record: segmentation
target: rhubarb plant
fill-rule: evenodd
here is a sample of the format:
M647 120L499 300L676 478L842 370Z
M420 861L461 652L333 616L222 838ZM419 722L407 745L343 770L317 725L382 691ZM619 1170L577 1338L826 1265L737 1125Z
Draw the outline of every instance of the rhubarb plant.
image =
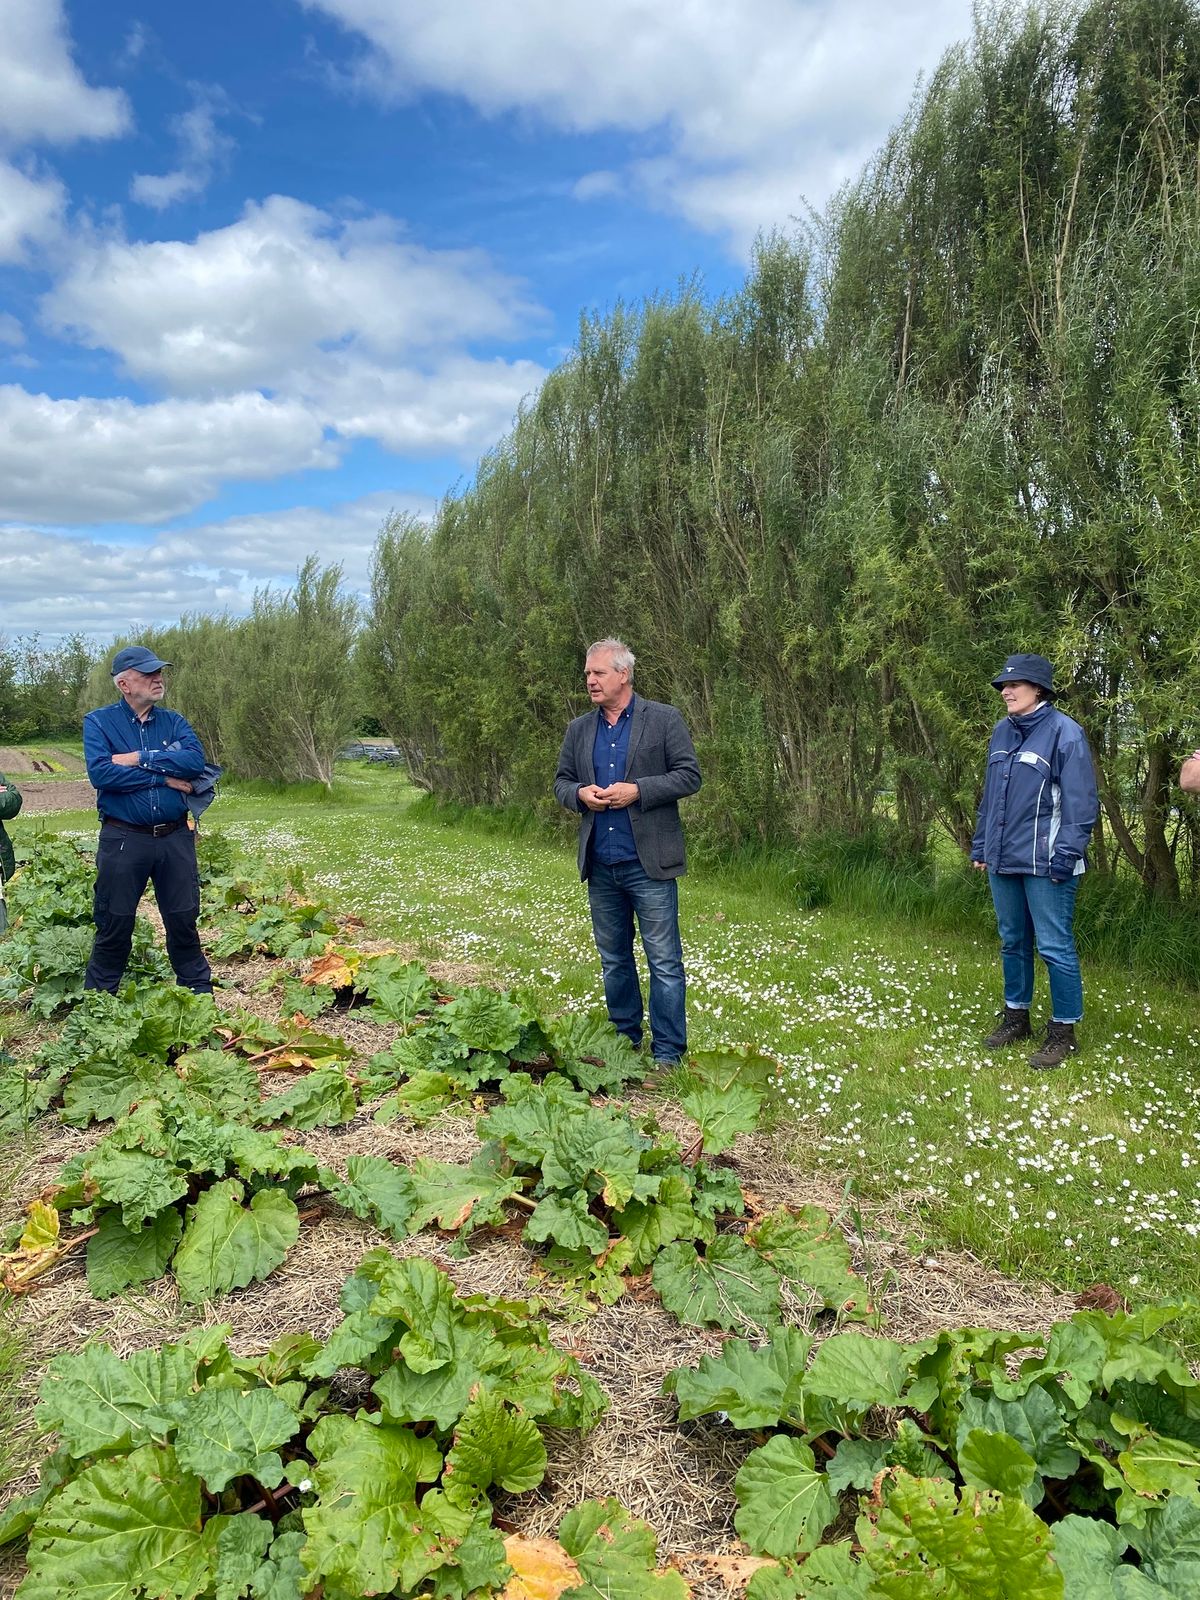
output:
M500 1590L512 1573L493 1519L492 1496L525 1494L540 1485L547 1465L542 1427L588 1430L606 1408L603 1393L519 1302L456 1295L452 1282L429 1262L376 1252L367 1256L343 1290L344 1317L325 1344L306 1334L286 1334L257 1358L235 1355L223 1327L198 1330L179 1342L121 1358L103 1343L52 1360L42 1386L36 1421L58 1440L35 1492L12 1505L0 1522L0 1544L27 1539L27 1573L18 1600L44 1600L63 1594L172 1600L296 1600L319 1593L333 1600L380 1594L460 1596ZM581 1569L602 1571L619 1553L582 1527L571 1532ZM612 1512L622 1564L634 1570L634 1542Z
M1024 1335L966 1328L908 1345L852 1332L835 1334L819 1344L794 1328L779 1328L759 1346L732 1338L720 1354L669 1375L663 1388L676 1396L681 1421L715 1414L733 1427L771 1436L748 1456L737 1478L737 1529L752 1551L780 1563L754 1577L750 1600L842 1593L896 1597L927 1590L948 1596L1039 1596L1089 1600L1094 1595L1156 1597L1200 1592L1200 1381L1160 1332L1181 1311L1159 1307L1136 1314L1081 1311L1039 1341ZM846 1510L857 1511L856 1543L820 1544L832 1525Z

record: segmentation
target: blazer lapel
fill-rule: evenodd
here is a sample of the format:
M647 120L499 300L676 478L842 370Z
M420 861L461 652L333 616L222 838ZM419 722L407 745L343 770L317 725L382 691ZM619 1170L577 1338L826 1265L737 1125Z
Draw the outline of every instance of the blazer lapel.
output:
M591 717L585 720L582 731L581 743L582 747L579 753L579 770L584 774L584 784L595 785L594 754L594 747L596 732L596 719L601 713L595 712Z
M626 758L626 781L630 781L629 777L634 761L637 748L644 730L645 716L645 703L640 697L636 697L634 703L630 726L630 732Z

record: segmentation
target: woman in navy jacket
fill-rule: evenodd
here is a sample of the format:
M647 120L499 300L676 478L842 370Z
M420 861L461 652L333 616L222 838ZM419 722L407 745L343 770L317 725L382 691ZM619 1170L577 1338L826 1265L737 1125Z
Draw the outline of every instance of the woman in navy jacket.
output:
M1030 1009L1033 995L1035 946L1048 970L1052 1012L1043 1044L1029 1059L1033 1068L1055 1068L1078 1048L1074 1030L1083 1010L1082 982L1073 931L1075 897L1090 835L1098 816L1097 788L1087 738L1079 724L1055 708L1051 664L1039 654L1011 655L993 684L1004 698L1007 714L993 729L971 858L976 870L987 870L999 928L1004 982L1004 1008L985 1044L1002 1048L1031 1036Z

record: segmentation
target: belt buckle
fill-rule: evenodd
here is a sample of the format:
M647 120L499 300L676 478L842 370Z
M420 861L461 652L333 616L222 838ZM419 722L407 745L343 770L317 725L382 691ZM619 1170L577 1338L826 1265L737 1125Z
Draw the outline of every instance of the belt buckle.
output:
M162 837L172 831L172 825L167 823L160 823L152 826L152 836L156 838Z

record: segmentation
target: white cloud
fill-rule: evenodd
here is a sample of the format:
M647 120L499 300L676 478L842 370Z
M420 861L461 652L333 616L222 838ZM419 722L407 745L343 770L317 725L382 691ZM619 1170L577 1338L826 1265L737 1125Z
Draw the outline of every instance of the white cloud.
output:
M308 375L296 375L292 382L298 393L305 393L337 432L345 438L372 438L396 453L450 453L469 459L478 455L509 429L521 402L539 389L547 371L532 361L481 360L467 355L451 355L436 362L429 371L330 355Z
M9 312L2 312L0 316L0 344L18 348L25 343L25 333L19 320Z
M172 623L185 611L246 613L255 588L290 584L305 556L315 552L324 564L340 563L348 587L366 593L371 551L385 518L392 510L430 518L436 506L430 497L400 491L374 494L331 508L299 507L218 521L186 530L160 532L140 543L122 543L16 527L0 530L0 590L5 596L4 623L9 634L39 632L48 638L79 631L102 640L126 629Z
M477 338L508 336L533 313L515 282L499 273L480 251L432 251L406 240L392 217L339 219L294 199L278 195L248 207L238 223L198 236L194 243L103 241L84 248L43 304L48 325L91 347L115 351L129 372L180 393L196 394L275 386L318 354L341 350L376 358L391 358Z
M30 175L0 159L0 262L11 263L20 261L25 257L28 245L54 237L59 232L66 195L61 183L52 176Z
M282 473L336 466L340 452L326 438L320 421L302 402L273 400L252 392L210 401L172 399L140 406L127 399L52 399L11 385L0 387L0 517L48 522L150 521L178 515L205 503L224 482L268 480Z
M181 199L197 196L205 191L214 173L227 159L234 147L234 141L218 127L218 118L231 112L228 98L220 89L195 84L192 89L194 103L189 110L171 119L169 125L178 145L179 165L163 174L135 174L130 187L131 198L156 210L161 210Z
M867 153L906 106L917 73L933 68L946 46L972 29L971 0L729 0L683 0L671 7L649 0L457 0L454 5L430 6L427 0L302 0L365 37L372 49L360 65L360 79L381 94L406 95L425 87L462 96L487 115L531 111L556 128L581 134L613 128L660 139L664 163L640 169L642 190L654 204L682 211L700 225L730 233L743 248L758 228L784 223L801 207L801 192L820 205L846 172L848 151Z
M72 60L62 0L3 0L3 47L0 51L0 139L15 145L41 141L64 145L80 138L110 138L125 132L130 123L129 105L122 91L88 86Z

